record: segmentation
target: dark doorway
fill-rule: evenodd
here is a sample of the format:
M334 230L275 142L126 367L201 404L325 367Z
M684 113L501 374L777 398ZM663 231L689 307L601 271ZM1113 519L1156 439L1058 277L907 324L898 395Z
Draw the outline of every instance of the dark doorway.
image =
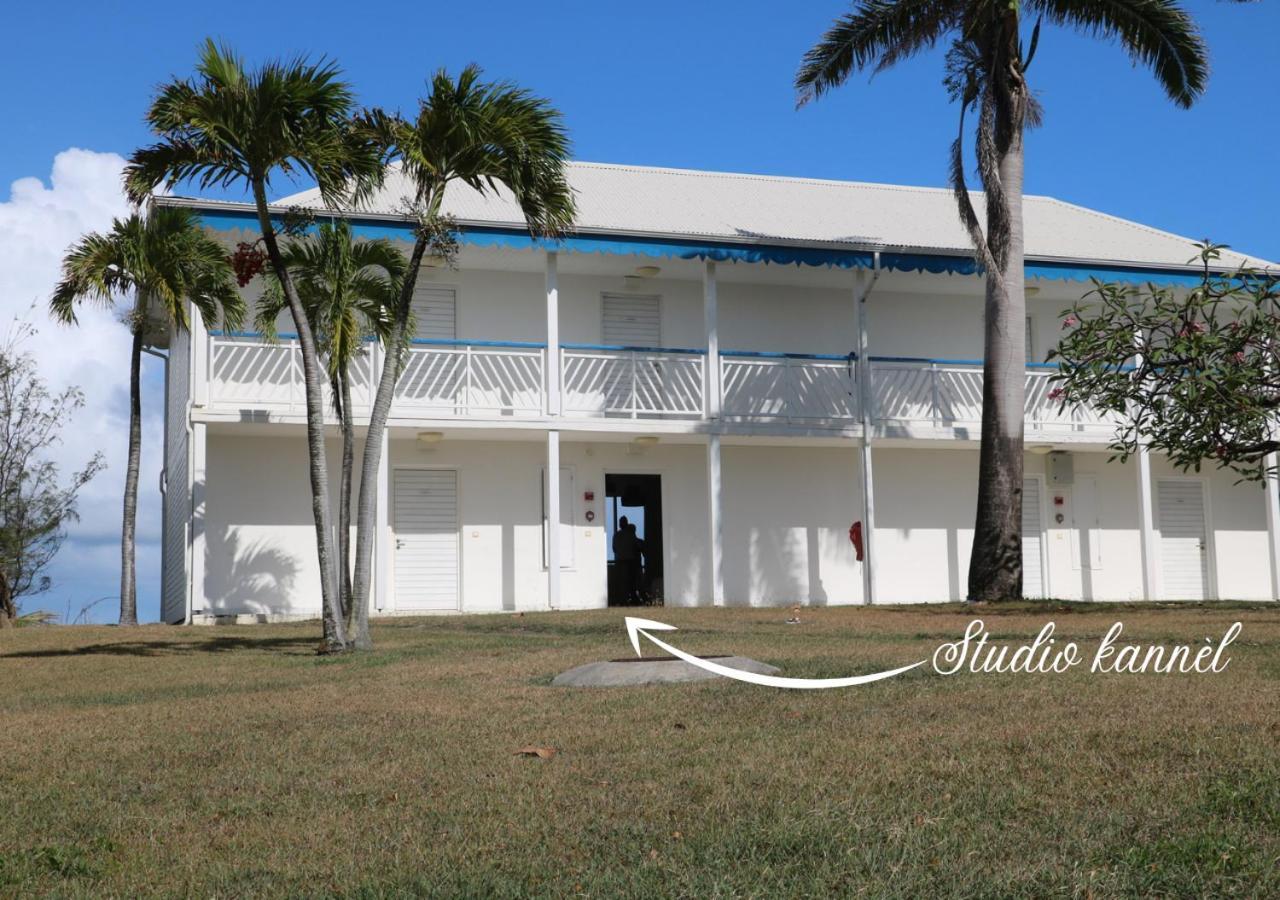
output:
M605 474L605 509L607 537L608 601L609 606L663 605L663 534L661 480L659 475ZM620 534L625 529L630 533Z

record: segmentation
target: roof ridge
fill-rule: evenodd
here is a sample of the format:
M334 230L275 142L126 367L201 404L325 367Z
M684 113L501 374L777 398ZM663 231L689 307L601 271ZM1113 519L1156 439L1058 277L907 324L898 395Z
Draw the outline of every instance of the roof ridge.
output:
M620 163L607 163L582 160L570 161L572 167L638 172L649 172L688 177L706 177L794 184L801 184L936 194L952 194L952 188L920 185L907 185L839 179L830 179L795 176L694 169L668 166L648 166ZM1028 194L1023 199L1052 199L1041 195ZM975 195L984 195L983 191L971 191Z

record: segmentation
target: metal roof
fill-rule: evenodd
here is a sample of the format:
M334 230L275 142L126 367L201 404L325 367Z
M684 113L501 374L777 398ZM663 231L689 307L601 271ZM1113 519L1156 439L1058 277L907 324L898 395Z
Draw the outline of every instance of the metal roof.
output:
M971 254L969 239L959 221L952 192L947 189L582 162L568 165L568 177L578 199L577 231L611 234L693 238L740 243L904 249L926 253ZM1197 255L1194 240L1042 195L1024 197L1025 254L1032 258L1183 268ZM444 211L464 223L523 228L523 218L508 191L484 195L455 182L446 193ZM358 212L380 216L403 214L412 188L396 163L391 166L382 189ZM273 206L322 207L318 190L312 189L276 201ZM1224 250L1221 265L1276 267L1263 259ZM983 194L973 194L981 218Z

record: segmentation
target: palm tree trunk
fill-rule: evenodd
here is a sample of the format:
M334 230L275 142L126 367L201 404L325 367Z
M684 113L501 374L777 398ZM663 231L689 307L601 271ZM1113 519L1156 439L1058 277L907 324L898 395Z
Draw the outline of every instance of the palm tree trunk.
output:
M314 336L307 316L284 263L267 208L264 183L255 180L253 187L256 208L267 254L287 300L298 337L303 365L307 420L307 441L313 512L320 574L323 636L320 653L337 653L349 650L337 583L337 559L333 549L333 528L325 446L323 381Z
M141 432L140 370L145 327L145 302L140 293L131 319L132 333L130 372L130 419L121 536L121 572L119 625L124 626L137 626L136 585L136 535L137 497L140 466Z
M401 354L417 277L427 246L426 238L420 236L415 242L404 278L392 328L384 353L384 361L372 407L363 453L361 475L357 506L357 529L353 592L355 611L355 627L354 642L357 649L372 649L372 642L368 627L370 587L378 478L387 422L399 374Z
M349 371L344 369L335 379L334 387L342 433L342 455L339 506L339 525L340 587L347 634L351 633L353 622L353 600L351 570L351 516L352 478L354 462L354 425L352 413Z
M1016 15L1011 30L1011 52L993 68L1012 73L998 101L995 140L998 190L988 189L988 232L999 271L986 273L983 408L976 522L968 577L968 599L973 602L1014 600L1022 597L1021 513L1023 481L1024 404L1026 367L1023 216L1023 136L1026 98L1025 83L1017 66ZM1003 195L1003 210L997 209L999 195Z

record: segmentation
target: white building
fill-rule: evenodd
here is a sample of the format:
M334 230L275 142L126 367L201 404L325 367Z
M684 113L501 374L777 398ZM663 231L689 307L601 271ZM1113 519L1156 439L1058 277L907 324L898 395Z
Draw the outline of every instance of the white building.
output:
M577 231L557 244L531 240L513 203L457 189L446 206L465 229L457 268L425 266L417 283L418 337L397 393L381 475L375 566L378 615L604 607L610 596L609 544L619 514L639 521L650 591L671 605L917 603L963 599L974 518L981 392L982 286L948 190L579 163L570 168L580 207ZM163 617L172 622L226 615L317 616L320 596L308 491L301 370L295 346L206 331L196 320L193 332L170 337L167 413ZM1159 457L1109 464L1110 425L1083 409L1060 414L1048 396L1050 367L1028 364L1024 536L1027 596L1105 600L1276 597L1277 496L1222 473L1181 474ZM1041 361L1061 333L1061 313L1087 290L1089 276L1190 283L1192 241L1043 196L1026 198L1029 358ZM407 190L395 171L369 212L353 218L357 235L411 241L411 223L396 213ZM250 206L170 198L200 210L207 226L231 243L258 235ZM357 419L366 414L379 359L372 344L356 392ZM854 521L865 522L867 562L857 562L848 534ZM319 204L313 192L280 201L279 208ZM329 471L337 485L336 427Z

